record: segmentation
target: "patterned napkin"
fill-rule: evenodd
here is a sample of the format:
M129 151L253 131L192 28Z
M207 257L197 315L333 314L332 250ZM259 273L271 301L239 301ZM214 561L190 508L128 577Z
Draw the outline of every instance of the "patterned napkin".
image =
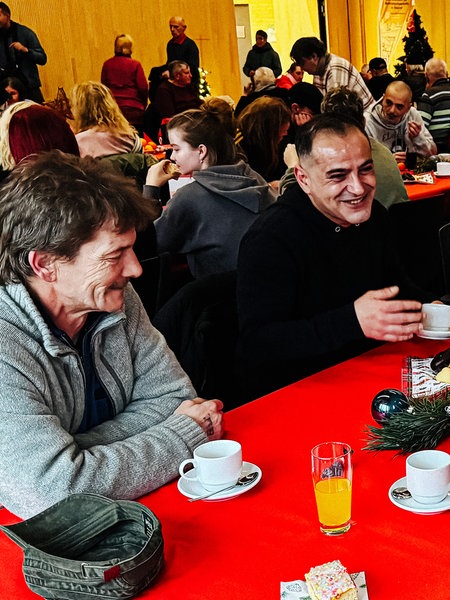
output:
M440 399L446 395L449 387L448 384L436 381L435 374L430 365L434 357L424 358L420 358L412 356L408 356L403 359L401 378L402 378L402 391L409 397L413 399L427 397L431 399Z
M307 590L306 582L301 580L295 580L297 581L285 582L280 582L281 589L280 600L311 600ZM357 588L358 600L369 600L366 583L365 574L364 572L350 574Z

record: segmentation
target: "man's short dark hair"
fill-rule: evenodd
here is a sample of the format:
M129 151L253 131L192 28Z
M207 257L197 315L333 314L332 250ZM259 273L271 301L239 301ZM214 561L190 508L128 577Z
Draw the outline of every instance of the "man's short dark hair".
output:
M295 144L299 160L311 154L314 140L317 135L324 132L330 135L345 136L352 130L355 129L362 133L368 139L367 135L358 122L350 116L341 114L325 113L316 116L297 129Z
M148 225L151 209L136 186L134 179L126 177L105 162L88 157L81 158L55 150L28 157L21 161L1 186L0 201L0 285L11 283L25 282L33 273L28 260L29 251L40 250L61 258L73 259L83 244L91 239L104 223L112 220L120 233L133 229L142 230Z
M314 53L320 58L326 54L326 44L316 37L302 37L295 42L291 50L290 55L291 59L301 66L303 62L303 59L312 57Z
M387 64L385 60L383 58L379 57L374 57L376 58L371 59L369 63L369 69L372 70L376 70L385 69L387 68Z
M258 36L260 36L267 40L268 34L263 30L257 30L255 37Z
M9 7L6 3L2 2L0 2L0 9L4 15L5 14L11 17L11 12Z
M308 108L315 114L320 114L321 110L321 103L323 99L323 95L317 87L310 83L301 81L293 85L289 91L288 96L288 103L291 107L293 103L297 104L302 108Z

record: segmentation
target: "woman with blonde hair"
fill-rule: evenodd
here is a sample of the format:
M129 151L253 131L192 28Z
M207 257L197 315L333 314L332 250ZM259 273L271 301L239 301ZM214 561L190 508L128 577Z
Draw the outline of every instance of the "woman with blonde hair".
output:
M81 156L89 155L95 157L111 156L115 154L142 153L142 143L136 130L125 118L110 91L104 84L94 81L88 81L77 85L73 88L71 100L74 119L74 129Z
M133 39L127 34L121 34L116 37L114 45L114 56L103 63L101 74L101 82L108 87L125 117L138 131L142 131L144 113L148 99L148 82L140 62L132 58Z

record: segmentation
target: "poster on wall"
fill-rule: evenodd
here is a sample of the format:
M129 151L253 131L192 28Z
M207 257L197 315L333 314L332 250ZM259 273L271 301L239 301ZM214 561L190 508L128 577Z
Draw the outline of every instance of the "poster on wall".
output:
M393 65L397 62L398 54L398 47L402 48L401 41L405 33L406 23L411 10L414 0L380 0L379 13L378 19L379 25L379 38L380 56L384 58L388 64L388 70L391 71Z

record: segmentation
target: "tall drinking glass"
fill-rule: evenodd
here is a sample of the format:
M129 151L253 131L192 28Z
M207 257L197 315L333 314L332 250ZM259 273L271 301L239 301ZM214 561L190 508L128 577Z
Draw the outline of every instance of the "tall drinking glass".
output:
M311 450L312 462L312 475L319 520L321 531L328 535L338 535L346 532L350 529L352 485L352 473L351 448L348 444L339 442L326 442L317 445Z

